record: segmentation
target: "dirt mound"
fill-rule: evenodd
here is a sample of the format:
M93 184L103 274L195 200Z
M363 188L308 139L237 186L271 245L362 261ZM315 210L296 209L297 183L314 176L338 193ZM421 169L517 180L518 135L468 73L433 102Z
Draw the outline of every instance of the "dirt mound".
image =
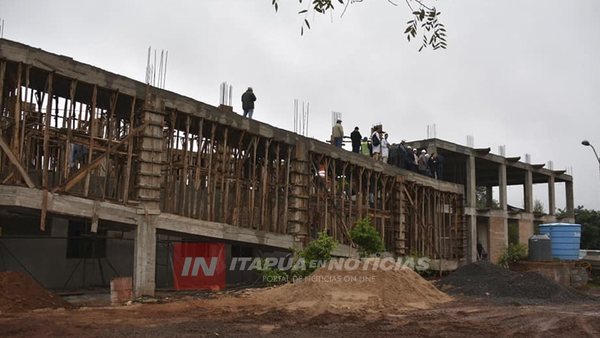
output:
M523 303L556 303L583 301L589 298L573 289L561 285L536 272L528 272L522 273L509 270L488 262L477 262L460 267L453 273L437 282L438 287L451 294L461 294L469 296L490 297L499 301L509 301Z
M42 308L69 308L72 306L60 297L53 294L41 286L31 278L19 272L7 271L5 272L0 272L0 313L5 312L19 312Z
M252 295L267 301L271 304L291 310L306 308L311 308L316 311L334 311L338 309L342 310L377 311L381 309L429 308L433 305L450 301L451 297L440 291L434 286L409 268L404 267L388 271L370 269L374 265L372 264L365 270L365 263L361 261L356 269L330 269L325 265L303 280L266 290Z

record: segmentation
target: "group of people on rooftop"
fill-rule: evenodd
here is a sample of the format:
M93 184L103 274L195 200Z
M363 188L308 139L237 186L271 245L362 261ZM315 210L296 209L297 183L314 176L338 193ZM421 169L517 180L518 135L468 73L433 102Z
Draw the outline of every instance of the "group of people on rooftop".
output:
M398 144L391 144L388 140L388 134L382 130L382 125L379 124L371 128L370 139L360 134L359 127L355 127L350 136L352 147L352 151L395 166L423 174L432 178L443 179L443 173L444 159L442 155L434 153L428 154L426 149L413 148L403 140ZM342 122L339 118L332 129L331 141L334 146L341 148L343 145L344 134Z

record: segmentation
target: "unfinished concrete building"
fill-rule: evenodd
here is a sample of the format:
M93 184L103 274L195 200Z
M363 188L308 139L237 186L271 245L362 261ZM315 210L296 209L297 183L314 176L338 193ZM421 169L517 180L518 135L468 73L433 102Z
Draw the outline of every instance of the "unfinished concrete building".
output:
M47 288L64 289L106 285L113 276L133 276L135 295L153 295L157 287L172 287L172 243L187 241L217 242L226 244L227 258L284 253L307 243L320 231L326 231L341 243L334 254L345 257L355 253L348 233L358 218L370 217L389 251L398 255L413 254L427 256L442 270L476 258L475 247L477 240L485 244L493 260L508 241L508 226L517 224L521 242L532 233L534 222L555 220L554 183L565 182L568 215L573 215L573 189L570 175L490 154L488 149L473 149L435 139L412 143L446 156L445 180L434 180L258 121L246 119L225 107L216 107L20 43L0 39L0 270L25 270ZM500 186L500 209L478 210L475 205L475 186ZM533 215L531 184L543 182L549 184L549 215ZM525 193L525 211L512 212L507 209L506 185L523 184ZM228 270L227 284L251 282L252 276Z

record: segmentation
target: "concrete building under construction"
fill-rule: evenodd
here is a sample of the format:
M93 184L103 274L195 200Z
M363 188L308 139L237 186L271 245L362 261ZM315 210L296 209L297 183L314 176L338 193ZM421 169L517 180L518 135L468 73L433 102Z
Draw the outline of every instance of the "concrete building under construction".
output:
M133 276L135 295L153 295L157 287L172 287L172 243L185 241L224 242L228 258L280 254L308 243L320 231L326 231L341 243L334 254L347 257L355 252L348 232L358 218L369 217L381 235L387 250L398 255L414 254L432 258L436 269L448 269L476 259L476 243L482 243L494 261L509 241L509 228L516 229L519 241L526 243L536 223L555 221L555 184L565 184L566 218L573 218L573 178L563 172L489 153L490 149L475 149L432 138L410 143L445 157L445 180L436 180L371 159L292 132L240 116L227 107L216 107L51 53L0 38L0 270L25 270L47 288L66 289L106 285L113 276ZM548 214L533 213L533 184L548 184ZM476 206L476 187L486 187L490 202L493 186L499 191L497 208ZM508 185L523 185L524 209L508 209ZM228 284L250 282L252 277L242 272L229 271Z

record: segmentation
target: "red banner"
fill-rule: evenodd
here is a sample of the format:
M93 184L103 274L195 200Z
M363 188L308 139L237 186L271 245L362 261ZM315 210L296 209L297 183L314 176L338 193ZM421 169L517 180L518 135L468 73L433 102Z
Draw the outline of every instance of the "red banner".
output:
M173 250L174 282L174 286L176 290L191 290L202 289L219 290L225 288L226 278L226 262L224 244L214 243L176 243Z

